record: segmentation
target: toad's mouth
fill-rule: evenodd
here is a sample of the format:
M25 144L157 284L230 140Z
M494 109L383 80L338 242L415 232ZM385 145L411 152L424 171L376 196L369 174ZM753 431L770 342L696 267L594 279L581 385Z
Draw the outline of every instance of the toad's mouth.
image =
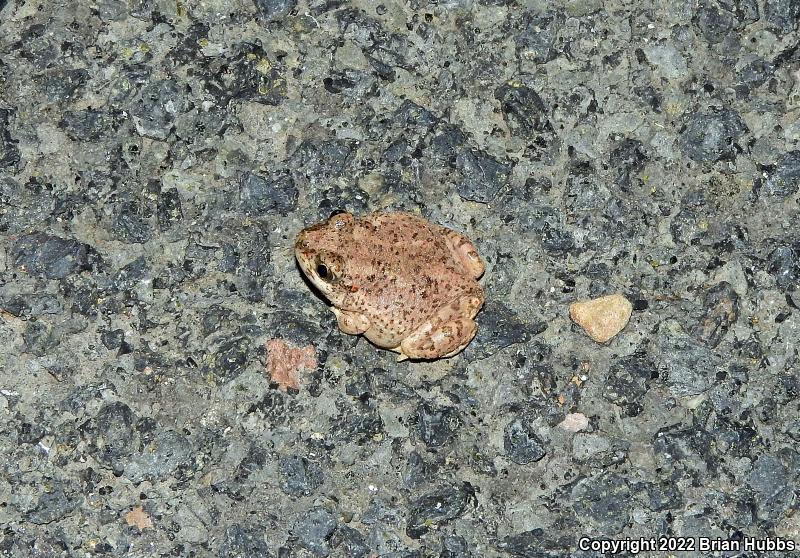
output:
M296 249L295 253L296 261L301 273L300 274L303 280L314 294L327 302L331 302L330 286L325 283L315 276L314 271L314 253L307 250Z
M299 266L304 276L319 288L321 286L318 285L319 279L314 276L314 254L307 251L296 250L295 255Z

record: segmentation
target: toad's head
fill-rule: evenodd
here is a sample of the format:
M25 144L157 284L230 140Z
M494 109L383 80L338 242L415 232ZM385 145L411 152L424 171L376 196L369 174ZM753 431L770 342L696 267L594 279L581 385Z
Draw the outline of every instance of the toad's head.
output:
M328 220L303 229L299 234L295 242L295 255L300 268L312 284L329 299L334 306L341 307L342 302L352 288L348 271L348 254L353 250L354 242L353 234L354 218L351 213L338 213L331 216Z

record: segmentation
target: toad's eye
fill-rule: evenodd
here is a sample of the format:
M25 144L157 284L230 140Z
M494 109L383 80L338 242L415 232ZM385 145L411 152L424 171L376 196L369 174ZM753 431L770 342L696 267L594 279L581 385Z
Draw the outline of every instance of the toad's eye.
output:
M326 265L319 263L316 267L316 272L319 277L323 280L328 281L332 279L332 275L330 269Z

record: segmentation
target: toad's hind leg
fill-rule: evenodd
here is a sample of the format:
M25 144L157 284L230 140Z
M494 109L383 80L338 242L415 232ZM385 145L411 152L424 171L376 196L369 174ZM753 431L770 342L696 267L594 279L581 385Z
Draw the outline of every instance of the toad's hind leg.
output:
M477 250L473 244L467 237L456 231L444 227L440 227L453 256L471 276L477 279L481 277L485 270L485 265L478 254Z
M408 359L428 359L445 358L455 355L466 347L476 334L477 325L473 319L482 305L482 298L474 295L464 295L438 310L433 316L402 341L398 349L398 361Z

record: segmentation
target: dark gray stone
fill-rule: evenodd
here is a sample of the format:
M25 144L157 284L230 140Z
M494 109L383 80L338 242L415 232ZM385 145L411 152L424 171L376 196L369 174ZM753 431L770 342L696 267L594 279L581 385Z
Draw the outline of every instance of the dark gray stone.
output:
M704 302L705 312L702 318L692 329L692 334L694 338L713 348L719 344L729 329L737 320L739 312L738 296L729 283L721 282L713 287L706 293Z
M674 242L689 245L693 244L695 240L705 235L706 231L698 227L698 223L702 218L694 208L683 208L675 215L670 224L670 232Z
M136 417L128 405L120 402L106 404L102 407L94 418L82 427L94 457L100 464L111 469L116 474L121 474L128 462L128 458L136 448L136 435L134 429Z
M473 554L470 550L469 545L463 537L456 535L450 535L445 537L442 543L442 550L438 558L472 558Z
M31 321L24 330L22 335L25 346L25 352L38 356L43 356L60 344L61 340L61 330L41 321Z
M714 436L718 447L724 448L727 454L742 457L749 457L754 448L758 445L757 435L758 431L752 423L752 421L744 423L726 418L718 418L714 423L712 433Z
M663 94L651 86L642 86L640 87L635 87L633 91L642 104L650 110L656 113L661 113L661 105L663 101ZM645 58L643 52L642 54L643 61Z
M757 0L719 0L719 5L726 10L734 14L738 21L742 24L750 24L756 22L760 18L759 7Z
M333 184L321 191L317 212L317 220L325 220L333 214L341 210L345 210L355 214L362 214L368 211L370 206L370 195L363 190L354 185L345 185Z
M301 314L284 310L279 310L269 315L266 326L267 330L275 331L279 328L283 329L281 337L286 340L297 346L304 346L315 343L318 340L326 335L327 329L323 327L323 324L311 321Z
M108 349L118 349L122 344L124 340L124 332L122 329L106 330L101 335L101 340L104 346Z
M703 478L712 473L716 466L718 458L713 450L714 438L707 432L698 428L681 429L671 428L657 433L652 445L658 465L671 470L684 471L698 479Z
M689 119L685 129L681 134L681 143L684 153L694 161L702 163L712 163L722 160L734 160L737 153L736 144L748 130L740 117L735 111L728 109L721 109L707 113L694 114Z
M162 80L145 85L135 99L129 109L137 132L143 136L159 140L165 140L173 130L176 117L187 109L186 102L178 84L173 80Z
M359 531L347 525L340 525L332 535L329 545L339 553L350 558L364 558L369 554L370 549L366 542L366 537Z
M81 501L81 497L77 495L68 495L65 488L61 483L57 483L56 486L47 491L43 492L39 498L35 509L29 512L26 519L34 524L41 525L49 524L64 518L77 508Z
M775 277L776 284L780 289L792 290L796 289L800 283L800 242L790 245L783 245L776 248L770 253L767 259L766 266L767 271Z
M254 4L262 17L267 21L278 21L285 18L296 6L297 2L296 0L253 0Z
M383 421L377 410L371 410L355 408L350 410L334 422L334 431L337 439L355 442L360 444L377 436L385 435Z
M323 86L329 93L336 94L342 93L343 90L355 88L357 82L350 78L347 73L337 73L323 79Z
M59 402L58 408L69 412L76 416L91 400L100 398L104 390L108 390L109 386L102 383L91 383L78 386L70 391L69 395Z
M236 288L235 292L244 299L254 303L263 300L266 290L271 286L270 280L272 269L270 262L270 244L268 240L269 234L266 223L255 222L237 237L238 244L236 249L239 260L238 265L235 270L234 284ZM205 267L198 267L197 273L205 274Z
M334 516L326 510L318 507L310 510L299 517L292 530L293 534L297 537L299 546L309 551L315 556L320 556L324 557L330 554L329 538L337 527L338 522Z
M465 483L460 486L448 486L429 493L419 498L411 503L406 529L407 535L414 539L420 538L432 528L440 526L464 514L473 502L475 497L473 488L469 483Z
M224 56L215 58L206 68L203 76L206 92L216 98L219 105L224 107L233 99L250 101L277 107L287 96L287 83L280 66L272 55L263 49L261 45L250 43L240 43L227 50Z
M318 143L308 141L301 143L291 157L290 162L293 167L301 168L307 177L319 180L337 177L341 175L353 157L356 146L352 142L340 140L330 140Z
M524 85L513 83L507 83L495 90L495 98L500 102L504 117L512 133L528 138L534 137L539 133L552 131L547 114L547 108L539 95L532 89Z
M641 141L630 138L625 138L615 145L610 155L609 162L610 166L615 169L616 173L615 183L622 188L630 188L632 177L638 174L644 167L649 158L645 149Z
M227 528L225 531L224 539L220 545L218 554L219 558L273 558L273 554L269 550L268 546L264 539L265 529L252 525L246 525L236 524Z
M419 452L413 451L408 456L404 471L402 476L404 484L410 488L414 488L422 486L431 481L435 476L438 469L435 464L427 462Z
M544 250L551 254L559 255L572 250L575 246L575 240L571 232L562 225L552 225L546 222L541 231L539 240Z
M615 473L601 473L601 474L579 481L572 490L570 497L573 509L578 516L587 520L599 530L607 535L612 535L620 532L630 520L630 516L632 507L631 492L627 479Z
M239 182L239 195L241 207L247 214L256 216L271 213L279 213L285 215L296 207L299 194L292 177L287 174L276 174L267 178L251 173L246 173Z
M800 151L791 151L786 153L780 158L774 171L769 174L764 185L763 192L768 195L781 197L785 198L796 194L800 188Z
M124 473L125 477L136 483L146 480L163 480L173 475L181 466L190 466L193 460L193 448L190 441L184 436L172 430L157 433L155 439L139 453L133 454L125 466Z
M8 298L4 300L0 300L0 309L17 317L22 317L26 318L57 314L61 312L63 308L61 301L56 295L32 293Z
M641 493L647 507L654 511L659 511L675 509L682 505L683 501L681 494L676 486L670 482L656 483L645 482L636 485L637 491Z
M66 239L40 232L20 236L11 248L11 261L15 267L31 275L43 276L49 279L62 279L71 275L90 270L100 261L99 255L91 246L71 239Z
M431 447L441 447L449 443L454 437L462 425L462 421L457 410L451 407L443 407L435 406L425 401L417 407L417 417L419 433L420 437L425 444Z
M249 361L249 355L251 351L252 343L250 339L246 337L237 335L232 335L221 342L214 352L212 357L207 367L207 373L213 374L213 377L220 382L227 382L239 376Z
M639 352L620 358L611 365L608 376L603 385L603 396L608 400L627 409L629 416L635 416L640 409L638 402L645 393L651 380L657 377L657 368L651 358L645 352Z
M468 138L461 129L454 125L443 123L435 127L434 131L430 140L430 149L431 153L435 158L445 161L455 160L456 156L460 153Z
M483 203L488 203L492 201L503 187L507 185L511 172L511 167L498 161L484 152L475 150L466 150L457 155L456 164L462 175L462 181L457 185L456 190L461 197L467 200Z
M548 324L538 319L524 321L511 310L499 301L488 301L477 317L479 327L476 337L466 350L474 358L485 358L511 345L527 343L532 337L544 331Z
M790 448L784 448L776 452L760 456L755 463L752 471L747 478L747 483L755 493L756 503L758 507L758 515L760 519L776 521L788 510L792 507L795 496L794 492L798 481L798 470L800 470L800 459L795 451Z
M128 198L118 202L115 206L112 217L111 232L120 241L139 244L146 242L152 237L154 226L151 222L153 215L153 210L149 203L143 200Z
M397 162L407 156L411 153L411 146L405 138L399 138L389 145L384 152L382 158L388 162Z
M181 198L176 188L164 190L159 192L157 203L157 218L159 229L165 231L174 228L181 220L183 216Z
M718 7L713 0L704 0L699 3L697 11L693 19L693 23L701 34L710 44L714 44L722 42L731 32L736 25L737 21L733 14L725 10Z
M291 496L298 496L309 495L318 489L324 483L324 473L318 464L301 456L291 456L281 460L279 466L281 474L281 490L285 493Z
M89 73L86 69L80 68L67 68L61 67L48 70L34 78L34 82L45 96L52 102L61 103L72 100L79 95L78 93L84 86L89 79Z
M249 451L239 464L236 470L235 477L237 481L242 482L248 479L251 474L261 471L270 459L270 456L267 450L259 445L254 443L250 447Z
M78 141L96 141L113 135L119 128L121 124L120 117L115 114L111 114L105 110L89 109L77 110L65 111L61 120L60 125L71 139Z
M506 425L504 433L504 449L506 456L514 462L523 465L535 462L541 460L546 454L545 444L536 432L535 426L532 420L526 415L516 417Z
M564 549L574 547L574 541L565 536L559 536L555 533L549 532L540 528L505 537L496 545L500 550L507 553L516 558L558 558L563 555ZM583 558L573 551L570 556L577 558Z
M119 310L119 301L113 297L106 297L106 294L112 290L106 282L104 277L99 283L95 278L87 278L79 277L70 281L65 287L65 293L67 293L69 306L71 311L81 315L95 317L99 311L107 311L111 312Z
M516 51L518 59L522 61L529 61L535 64L544 64L556 58L557 54L555 47L556 40L565 20L562 14L554 12L547 13L527 13L524 22L524 29L516 38Z
M718 379L718 374L724 370L723 362L717 355L710 351L708 347L688 337L680 337L659 340L658 362L660 378L667 384L675 395L681 397L700 394L710 388Z
M367 56L368 61L375 72L380 78L389 82L393 82L396 78L396 73L394 69L391 65L371 56Z
M796 0L765 0L764 17L769 26L774 30L780 34L787 34L797 31L800 18L800 1Z
M20 444L38 444L44 437L48 433L42 425L25 421L19 424L17 428L17 442Z
M756 58L739 69L737 73L737 83L745 87L749 90L759 87L769 78L773 75L775 68L774 64L762 58Z
M0 170L13 172L21 169L21 155L17 145L18 142L12 138L10 127L10 120L13 113L12 109L0 108Z
M406 99L402 103L393 113L393 118L404 129L412 128L420 132L424 132L431 129L439 120L430 110L410 100Z
M150 266L144 257L139 257L125 265L113 276L113 286L118 291L130 291L134 288L147 277L150 271Z
M231 273L235 272L240 263L239 254L235 246L229 243L225 243L222 247L223 254L219 261L218 270L224 273Z

